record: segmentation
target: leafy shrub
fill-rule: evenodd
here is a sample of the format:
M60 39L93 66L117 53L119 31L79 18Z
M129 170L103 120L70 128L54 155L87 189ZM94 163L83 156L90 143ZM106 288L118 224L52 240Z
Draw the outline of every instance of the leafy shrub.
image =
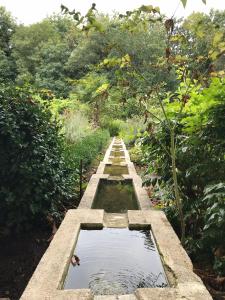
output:
M141 147L138 145L136 145L130 149L129 152L131 160L132 161L140 165L143 164L143 155Z
M27 228L33 224L44 220L47 216L53 215L58 219L64 210L64 203L70 199L72 184L74 180L70 171L66 166L63 155L63 140L59 133L59 128L57 124L51 121L51 113L43 105L33 102L31 98L26 95L22 91L16 92L10 86L11 93L7 90L1 89L0 100L0 203L0 226L5 229L18 231L18 230Z
M225 183L220 183L218 184L214 184L206 187L204 191L204 196L202 200L206 208L205 212L204 221L203 233L202 238L203 247L210 248L212 253L214 253L214 268L220 275L224 276L225 274L225 229Z
M109 131L111 137L116 136L118 136L120 132L122 121L120 120L112 120L108 122L106 126L105 124L105 126Z
M220 183L224 181L225 175L224 151L225 145L225 125L224 121L225 107L223 101L225 93L224 84L223 80L214 79L209 87L193 94L188 107L184 109L183 114L179 120L175 119L176 110L170 109L176 106L175 102L168 103L170 121L176 124L176 161L177 173L182 202L183 210L186 226L186 241L185 246L191 256L195 258L202 254L210 260L218 274L223 274L222 269L224 265L224 254L221 257L215 256L216 249L220 249L221 253L225 252L225 246L224 242L225 238L224 208L224 186ZM178 225L179 221L172 188L173 182L171 168L171 159L169 154L170 148L170 134L168 128L163 121L153 128L153 132L145 133L141 139L145 162L149 165L149 170L155 173L161 177L161 190L166 190L169 196L165 202L165 211L175 230L179 233Z
M140 133L145 131L146 126L144 123L144 119L143 119L138 116L127 120L121 124L120 133L120 137L123 138L124 142L128 145L134 144L138 136L139 138Z
M104 130L99 129L95 131L82 138L82 139L75 143L68 143L65 150L65 154L67 163L73 170L76 170L79 165L81 160L83 160L83 163L85 167L92 162L92 161L98 154L102 149L104 145L108 142L109 138L109 132L106 130Z
M67 140L68 141L74 143L74 142L78 142L83 138L89 134L91 133L91 128L87 117L80 111L70 111L72 112L67 112L67 113L64 117L64 126L65 136Z

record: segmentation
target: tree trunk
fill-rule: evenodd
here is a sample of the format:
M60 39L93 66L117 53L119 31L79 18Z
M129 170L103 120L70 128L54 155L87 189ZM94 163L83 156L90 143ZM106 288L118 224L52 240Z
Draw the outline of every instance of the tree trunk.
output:
M176 168L176 161L175 142L175 137L174 128L170 128L170 136L171 146L170 150L171 152L172 166L172 170L174 186L175 199L180 221L181 233L181 241L182 245L184 245L185 233L185 224L182 206L182 203L179 191Z

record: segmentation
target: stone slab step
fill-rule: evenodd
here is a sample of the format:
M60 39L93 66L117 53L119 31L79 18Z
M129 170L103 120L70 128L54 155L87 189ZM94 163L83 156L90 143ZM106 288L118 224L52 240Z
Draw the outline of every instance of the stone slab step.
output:
M117 228L121 228L128 227L128 218L127 213L121 214L123 213L108 213L104 212L103 223L104 226L106 227Z

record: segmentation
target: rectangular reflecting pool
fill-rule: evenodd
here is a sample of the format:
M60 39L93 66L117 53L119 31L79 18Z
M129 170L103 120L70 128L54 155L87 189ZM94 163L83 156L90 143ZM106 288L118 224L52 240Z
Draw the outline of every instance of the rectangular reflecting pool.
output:
M123 213L129 210L139 210L138 204L133 185L131 180L118 181L101 179L98 187L97 192L92 205L92 209L103 209L109 213Z
M115 151L119 150L123 150L123 149L122 145L117 144L116 146L115 143L112 147L112 150L117 150Z
M108 174L112 176L119 176L123 174L128 174L128 170L127 166L113 165L106 165L104 170L104 174Z
M126 162L125 158L121 157L111 157L109 158L110 162L114 163L112 164L117 164L122 162Z
M110 156L117 157L123 157L125 155L124 151L111 151Z
M167 287L168 283L161 261L157 248L150 230L130 230L126 228L121 229L109 228L104 228L101 230L81 230L79 236L77 244L73 253L77 259L78 263L74 263L72 258L64 285L64 289L75 289L90 288L94 294L99 295L122 294L128 294L133 292L138 288L144 288Z

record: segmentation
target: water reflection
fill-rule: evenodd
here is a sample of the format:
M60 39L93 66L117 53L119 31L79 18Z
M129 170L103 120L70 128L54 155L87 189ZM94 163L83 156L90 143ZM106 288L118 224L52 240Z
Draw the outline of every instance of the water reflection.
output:
M127 166L113 165L106 165L105 169L104 170L104 174L108 174L112 176L118 176L124 174L128 174L128 170Z
M165 287L168 285L158 252L155 246L151 232L146 230L136 231L138 230L119 229L105 228L102 230L81 230L77 245L75 250L77 256L82 263L79 267L70 266L64 289L86 288L90 288L94 294L126 294L131 293L138 288L143 287Z
M110 154L110 156L117 157L123 157L125 155L124 151L120 151L114 150L116 151L111 151Z
M155 251L156 249L156 245L154 244L152 236L151 237L152 233L149 231L151 230L147 231L149 230L141 230L142 234L143 232L144 243L145 247L150 250Z
M126 181L100 180L96 195L92 207L94 209L103 209L107 212L112 213L122 213L128 210L137 210L139 209L136 196L134 190L133 186L131 181Z

